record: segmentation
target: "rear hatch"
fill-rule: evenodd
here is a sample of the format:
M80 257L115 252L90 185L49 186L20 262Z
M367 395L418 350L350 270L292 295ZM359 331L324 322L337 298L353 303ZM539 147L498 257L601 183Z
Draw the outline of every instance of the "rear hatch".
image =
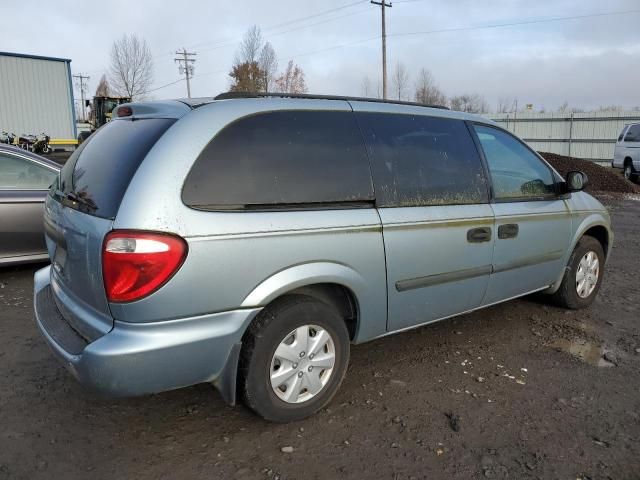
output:
M115 119L102 127L80 146L68 160L50 191L45 206L45 227L47 246L52 265L51 284L58 308L74 329L90 342L112 329L113 323L105 292L102 273L102 252L104 237L110 231L124 194L133 176L148 152L156 142L176 120L169 118L143 118L130 117Z

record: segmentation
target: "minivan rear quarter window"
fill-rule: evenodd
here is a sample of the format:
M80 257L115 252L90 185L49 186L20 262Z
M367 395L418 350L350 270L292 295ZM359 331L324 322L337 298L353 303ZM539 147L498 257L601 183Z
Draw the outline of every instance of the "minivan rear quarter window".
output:
M481 160L470 133L462 120L405 114L373 113L357 113L365 135L365 140L371 152L373 176L376 189L376 203L382 207L404 207L488 203L488 188Z
M640 142L640 124L635 124L630 126L626 134L624 141L627 142Z
M624 137L625 132L627 128L627 125L625 125L620 133L619 138L618 136L618 141L622 141Z
M183 187L183 202L190 207L207 210L231 209L294 208L367 206L374 198L368 158L353 112L285 110L260 113L239 119L222 129L204 149L192 167Z
M106 124L89 137L73 154L62 169L60 177L60 189L67 199L74 199L78 201L65 203L89 214L104 218L115 218L122 199L133 176L144 158L155 143L175 121L174 119L117 119Z

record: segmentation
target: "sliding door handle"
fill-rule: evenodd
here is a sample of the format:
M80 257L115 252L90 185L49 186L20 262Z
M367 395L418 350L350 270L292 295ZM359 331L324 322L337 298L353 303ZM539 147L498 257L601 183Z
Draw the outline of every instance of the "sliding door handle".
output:
M477 228L474 228L467 231L467 241L470 243L478 243L487 242L491 240L491 228L487 227L481 227Z
M503 224L498 227L498 239L505 239L516 238L519 232L519 224Z

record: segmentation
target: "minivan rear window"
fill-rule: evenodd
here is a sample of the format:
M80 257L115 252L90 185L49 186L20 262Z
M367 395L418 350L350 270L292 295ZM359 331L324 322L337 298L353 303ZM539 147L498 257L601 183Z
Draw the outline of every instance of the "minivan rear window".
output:
M183 187L183 202L190 207L206 210L296 208L344 208L372 206L374 194L366 150L353 112L288 110L266 112L244 117L228 125L213 138L194 163Z
M95 216L114 219L122 199L133 176L144 158L155 143L175 121L174 119L119 119L107 123L88 138L73 154L62 169L60 177L60 191L64 196L66 205Z

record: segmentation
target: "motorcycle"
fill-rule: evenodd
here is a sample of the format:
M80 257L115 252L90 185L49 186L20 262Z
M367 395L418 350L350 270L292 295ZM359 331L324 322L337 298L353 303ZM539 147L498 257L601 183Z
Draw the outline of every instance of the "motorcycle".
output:
M35 138L36 139L31 146L31 150L35 153L40 154L47 154L51 152L51 148L49 144L50 137L43 132Z
M32 149L33 144L37 141L37 137L34 135L23 134L19 136L18 141L18 146L23 149L26 150L31 151Z
M0 143L9 144L9 145L13 145L15 140L15 134L2 131L0 137Z

